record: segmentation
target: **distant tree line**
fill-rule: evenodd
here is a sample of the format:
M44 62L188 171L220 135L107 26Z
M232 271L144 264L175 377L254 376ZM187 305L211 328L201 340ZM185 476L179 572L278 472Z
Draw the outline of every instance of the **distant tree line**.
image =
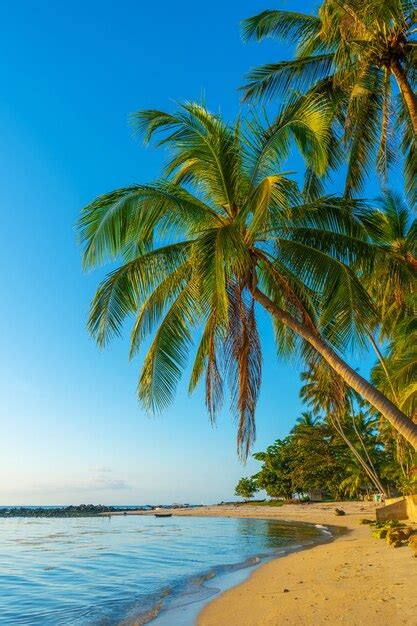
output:
M252 456L262 463L260 471L253 476L240 479L236 487L235 494L246 499L253 497L256 492L263 489L270 498L292 499L295 494L306 496L311 490L320 490L326 495L334 499L368 497L377 492L387 496L417 492L417 477L412 467L417 461L415 453L408 447L399 458L397 445L377 415L366 407L359 397L355 397L347 387L342 390L337 386L341 381L331 381L333 375L331 370L324 371L318 368L302 373L303 384L300 395L315 410L303 412L286 438L277 440L264 451L256 453ZM325 411L324 415L319 413L320 409Z

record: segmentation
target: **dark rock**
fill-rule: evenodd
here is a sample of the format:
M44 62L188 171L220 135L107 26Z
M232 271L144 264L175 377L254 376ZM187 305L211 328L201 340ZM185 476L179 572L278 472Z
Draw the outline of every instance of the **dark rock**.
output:
M34 508L26 507L13 507L5 509L0 509L0 518L23 517L45 517L49 518L84 517L88 517L97 515L101 513L118 511L117 507L110 507L102 505L82 504L80 505L72 505L65 507L58 507L50 508L38 507Z

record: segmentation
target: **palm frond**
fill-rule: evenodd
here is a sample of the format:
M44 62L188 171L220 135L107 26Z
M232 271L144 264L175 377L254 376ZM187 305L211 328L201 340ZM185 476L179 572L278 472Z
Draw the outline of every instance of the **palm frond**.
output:
M259 41L266 37L273 37L286 39L290 36L297 40L303 40L308 39L316 34L321 29L321 22L317 17L301 13L275 10L267 10L242 21L242 36L244 41L248 41L253 38Z
M138 384L138 396L146 409L154 412L158 412L166 408L172 400L175 394L176 388L186 364L189 351L193 343L192 336L192 329L198 320L198 309L195 305L192 280L190 279L188 286L184 288L170 306L157 331L145 357Z
M293 60L267 64L254 69L249 73L247 79L248 81L243 88L244 94L244 101L250 101L256 99L270 99L277 96L279 92L283 93L288 92L298 92L309 89L313 84L332 73L333 70L334 56L331 52L327 54L319 54L314 56L297 58Z
M120 334L126 317L132 317L130 357L136 356L146 340L150 339L139 377L138 397L148 411L159 411L169 406L190 357L194 354L189 385L190 393L204 377L206 404L210 420L215 421L227 389L238 424L238 449L241 457L246 458L255 436L255 416L261 381L261 345L256 322L253 297L273 312L278 353L296 356L311 363L323 343L340 353L364 344L369 332L379 328L388 335L405 315L393 314L395 300L382 294L375 297L380 311L391 311L380 321L369 293L376 293L372 278L380 265L385 272L382 284L406 286L405 277L416 259L415 225L405 227L401 205L394 199L384 212L390 228L381 220L373 225L373 209L363 202L328 196L317 197L317 190L303 194L295 182L279 167L295 145L316 177L338 159L335 133L329 129L335 103L329 95L329 83L322 83L323 94L297 95L271 126L251 119L247 127L238 121L233 127L198 104L186 103L173 115L152 110L136 116L137 125L148 140L159 134L159 143L167 147L170 154L164 178L149 185L135 185L102 196L85 207L79 225L87 268L107 260L117 261L118 267L101 282L91 305L89 330L99 345L104 345L115 335ZM414 393L409 378L405 390L407 404ZM394 234L404 233L401 245L391 245ZM310 183L318 188L318 178ZM257 299L263 289L264 299Z
M292 140L295 142L307 164L317 175L324 175L328 162L328 150L331 139L330 130L331 114L329 102L319 95L314 94L310 96L295 98L294 102L283 109L278 115L274 123L265 128L261 122L254 115L247 124L248 132L245 136L247 148L244 163L251 183L256 185L272 171L281 165L282 161L288 157Z
M211 114L202 106L192 102L183 104L177 114L166 116L163 112L155 111L140 111L133 115L133 122L136 128L145 134L146 139L151 139L156 132L162 134L159 144L168 146L174 155L167 165L166 172L169 176L178 169L186 167L187 175L190 181L195 177L206 190L206 194L215 198L217 204L224 207L226 213L230 214L233 210L234 199L237 193L238 152L236 148L236 138L232 130L221 120L220 116ZM198 159L193 158L197 153Z
M229 385L231 389L231 407L237 418L238 426L237 446L240 457L246 459L256 436L255 419L255 412L261 384L262 358L260 340L255 319L254 302L246 302L243 294L238 285L232 285L229 290L230 297L229 302L229 328L225 344L225 354L226 368L229 375Z
M114 335L119 336L121 327L126 317L131 314L135 313L150 291L161 281L165 279L168 273L173 272L185 263L190 246L190 242L182 242L153 250L123 265L109 274L99 286L91 305L88 323L88 330L100 346L104 346Z

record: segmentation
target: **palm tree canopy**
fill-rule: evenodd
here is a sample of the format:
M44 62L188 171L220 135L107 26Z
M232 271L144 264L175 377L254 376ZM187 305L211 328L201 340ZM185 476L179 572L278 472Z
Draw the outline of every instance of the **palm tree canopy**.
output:
M334 132L348 144L349 152L346 191L347 195L362 189L366 172L376 159L379 172L385 182L388 167L395 162L397 152L403 152L406 188L412 204L417 204L417 191L415 183L417 172L417 44L416 31L417 15L415 2L395 0L324 0L316 16L287 11L268 10L243 21L243 39L274 37L297 43L294 59L261 66L251 71L244 89L246 98L271 98L279 94L285 98L294 91L309 94L315 93L327 98L333 108ZM398 147L395 141L400 137L401 141ZM398 86L393 88L394 78Z
M378 204L363 217L371 239L383 252L383 258L378 259L371 274L367 278L367 288L378 308L381 317L378 335L378 343L383 345L380 350L374 342L379 361L372 371L372 379L376 386L404 412L416 421L417 413L417 390L416 379L417 369L416 298L417 250L417 220L410 217L410 211L400 194L390 191L380 198ZM409 449L404 440L391 430L381 426L386 440L395 441L397 456L403 460L410 456Z
M395 331L392 335L392 340L386 350L384 362L385 369L380 362L372 369L372 378L374 382L383 392L386 396L392 398L398 405L400 409L417 420L417 323L415 313L414 316L406 316L396 326Z
M148 140L158 133L160 145L168 147L169 156L164 178L148 185L137 184L102 195L84 208L79 224L85 268L116 260L119 266L107 276L98 289L91 306L88 328L100 346L119 333L127 316L133 317L130 354L135 357L147 337L153 337L139 376L138 395L147 410L162 411L171 400L189 357L193 354L189 388L191 392L205 376L206 404L213 421L223 401L225 383L230 390L231 404L238 421L238 448L245 457L255 436L254 416L261 380L261 346L251 290L257 284L280 306L311 328L318 329L341 351L355 339L363 340L376 315L369 297L346 262L356 262L363 273L372 262L373 249L361 220L363 204L332 197L306 202L295 183L279 171L283 158L287 157L289 143L294 139L312 169L319 170L327 138L325 121L327 113L321 102L311 100L301 108L288 112L271 127L264 128L257 119L231 126L196 103L186 103L174 114L157 111L140 112L133 119ZM276 322L275 327L279 350L293 350L298 344L295 334Z
M400 194L389 190L378 201L375 206L363 216L363 221L372 240L382 253L381 257L377 259L373 273L368 276L367 287L377 305L381 318L381 325L380 340L391 339L396 335L396 326L406 318L415 317L415 302L417 267L417 219L411 219L411 213Z

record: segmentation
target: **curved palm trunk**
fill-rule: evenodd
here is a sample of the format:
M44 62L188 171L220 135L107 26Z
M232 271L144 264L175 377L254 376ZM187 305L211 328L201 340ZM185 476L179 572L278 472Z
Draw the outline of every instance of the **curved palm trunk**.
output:
M417 137L417 98L408 81L405 71L398 61L393 61L391 64L391 69L396 79L397 84L408 110L416 137Z
M350 450L352 454L361 466L367 475L370 480L377 489L386 496L386 492L374 468L369 465L356 449L347 436L343 430L343 429L338 419L337 422L337 426L333 419L330 420L333 426ZM366 454L368 452L365 450ZM369 460L369 455L367 455Z
M364 451L369 466L379 482L382 486L382 483L377 472L374 464L371 458L364 440L356 425L355 415L352 412L352 421L355 433Z
M371 333L367 333L369 338L372 346L383 369L388 383L391 389L395 402L399 403L398 397L393 386L384 358L374 338Z
M417 425L403 413L387 398L346 363L327 343L323 338L299 322L280 308L265 294L255 287L252 292L254 299L274 317L292 330L310 344L345 382L381 413L391 424L413 447L417 450Z

